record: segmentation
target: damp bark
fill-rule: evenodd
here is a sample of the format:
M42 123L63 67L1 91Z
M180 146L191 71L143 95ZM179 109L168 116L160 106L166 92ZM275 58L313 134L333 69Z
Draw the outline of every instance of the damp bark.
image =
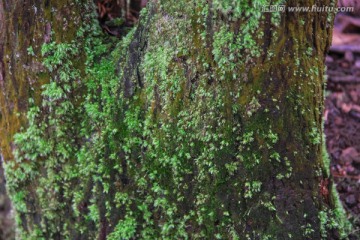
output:
M2 152L7 162L17 161L7 166L8 185L17 210L18 225L23 235L48 239L132 239L216 238L222 239L339 239L347 235L340 208L336 207L337 198L334 194L323 147L322 115L324 82L324 57L330 43L333 14L322 12L261 12L261 6L270 4L266 1L247 2L205 1L151 2L142 12L138 25L125 36L115 40L101 33L92 35L90 31L100 31L94 22L82 15L82 6L93 3L82 2L67 6L53 2L6 5L8 24L3 59L4 66L1 101ZM69 43L74 39L79 40L78 24L90 26L81 32L90 40L75 44L83 50L74 55L70 49L67 59L77 74L68 74L80 83L73 85L65 96L54 101L47 86L42 98L40 86L55 81L63 70L59 65L51 72L40 63L54 60L51 51L41 57L36 57L43 42ZM33 107L40 106L34 117L26 118L29 96L34 99ZM316 2L309 0L300 2L288 0L286 6L312 6ZM24 165L27 177L11 174ZM12 138L22 125L23 129L14 144ZM65 100L75 106L63 112ZM334 2L324 0L316 3L331 6ZM60 77L57 85L69 84ZM61 128L54 119L61 115ZM54 32L50 40L46 40L47 32ZM35 141L48 143L46 147Z

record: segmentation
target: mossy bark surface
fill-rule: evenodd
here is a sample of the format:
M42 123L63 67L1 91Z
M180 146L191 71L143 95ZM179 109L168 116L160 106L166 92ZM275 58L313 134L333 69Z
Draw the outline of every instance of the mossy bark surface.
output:
M27 113L31 104L40 105L42 101L41 86L48 83L56 75L43 66L42 46L51 42L56 43L69 42L75 39L77 28L83 20L87 20L83 17L89 12L80 2L64 1L26 1L0 0L0 110L0 141L2 160L15 163L14 168L19 168L18 164L12 155L16 148L14 141L14 134L20 131L28 126ZM34 182L29 181L20 186L12 192L13 200L17 199L15 195L21 195L26 192L23 196L27 209L25 215L18 211L18 226L28 232L33 232L43 215L36 205ZM1 178L1 194L5 194L5 179ZM81 60L82 57L80 53L76 58ZM15 200L15 209L19 208ZM79 66L85 64L80 61Z
M18 223L22 236L37 239L245 239L336 239L346 236L345 223L341 221L341 210L337 208L323 146L322 116L324 81L324 57L331 40L332 13L298 12L263 13L261 8L271 3L265 0L249 1L163 1L150 2L143 11L138 25L121 39L113 39L102 34L89 14L81 14L87 1L77 2L65 8L50 1L35 6L42 21L36 22L37 15L28 14L29 19L43 26L36 28L47 30L49 21L54 33L43 48L41 57L37 58L43 40L35 30L23 30L20 35L12 36L17 20L11 20L7 39L12 39L4 49L5 80L1 102L5 107L2 111L3 146L9 187L17 211ZM291 0L277 3L290 6L335 5L333 1ZM14 48L10 42L22 50L18 61L9 51ZM50 5L59 16L59 20L46 11ZM25 69L20 66L35 62L39 64ZM36 42L26 44L28 38ZM21 132L12 137L24 125ZM6 64L6 55L11 57ZM68 27L63 29L55 24ZM21 6L13 8L21 11Z

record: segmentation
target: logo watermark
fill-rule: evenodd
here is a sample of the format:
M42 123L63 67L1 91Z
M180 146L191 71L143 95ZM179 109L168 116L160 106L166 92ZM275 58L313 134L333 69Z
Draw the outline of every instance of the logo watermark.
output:
M286 6L284 5L268 5L266 6L262 6L262 12L285 12L286 10Z
M354 7L338 7L322 6L318 6L314 5L310 7L292 7L284 5L267 5L265 6L261 6L261 11L264 12L313 12L336 12L334 13L341 12L354 12Z

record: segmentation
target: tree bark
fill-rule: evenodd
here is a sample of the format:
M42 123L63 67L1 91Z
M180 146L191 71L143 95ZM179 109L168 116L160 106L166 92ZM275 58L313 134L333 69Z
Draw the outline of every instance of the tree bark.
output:
M83 7L78 4L67 1L41 1L33 0L29 1L1 0L0 3L0 87L1 91L0 96L0 135L1 159L10 162L14 162L13 152L16 147L13 140L14 134L27 126L27 112L29 108L29 99L37 104L41 103L41 86L49 82L50 78L55 76L42 65L43 57L41 53L42 45L51 42L67 42L73 40L77 31L77 25L83 20L82 16L90 10ZM28 212L27 217L18 210L17 219L18 227L30 232L35 230L33 226L40 223L41 214L32 203L36 200L31 197L35 190L30 186L35 182L29 182L14 190L12 197L16 206L18 196L27 197L26 201ZM3 207L10 212L8 199L5 190L5 180L2 173L2 164L0 167L0 191L4 196L5 202ZM8 216L2 220L9 223L1 227L9 229L3 232L11 232L10 220ZM8 235L1 239L12 239L12 236ZM22 191L29 192L22 196ZM81 60L81 55L76 57ZM28 215L30 220L26 220Z
M339 239L346 236L346 222L333 187L325 152L322 123L324 79L324 57L330 43L333 14L324 12L261 12L267 1L202 1L153 1L142 14L138 26L121 39L110 38L100 33L89 12L94 11L91 0L64 6L58 1L15 3L1 2L5 7L7 28L2 59L3 63L1 105L2 151L7 163L6 170L8 185L18 217L17 222L23 239L180 239L185 238L228 239ZM288 0L286 6L334 5L334 1ZM43 55L39 50L44 42ZM50 37L49 28L55 33Z

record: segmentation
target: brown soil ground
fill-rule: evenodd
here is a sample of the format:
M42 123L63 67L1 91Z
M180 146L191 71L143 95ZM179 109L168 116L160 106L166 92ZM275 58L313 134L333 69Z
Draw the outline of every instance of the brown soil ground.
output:
M324 114L326 141L327 147L331 160L331 172L336 184L343 205L348 214L349 219L355 224L354 239L360 239L360 134L360 17L342 15L338 15L335 21L335 27L333 37L333 44L327 57L326 63L328 68L327 73L328 77L327 94L325 105L326 109Z

